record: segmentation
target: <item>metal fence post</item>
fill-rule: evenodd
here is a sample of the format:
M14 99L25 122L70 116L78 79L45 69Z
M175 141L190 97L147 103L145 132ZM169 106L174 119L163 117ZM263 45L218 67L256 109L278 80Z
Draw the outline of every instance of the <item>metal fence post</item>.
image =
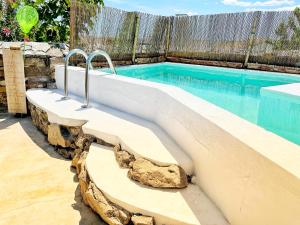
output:
M137 47L138 43L138 39L140 24L140 18L138 14L139 13L135 13L134 30L134 38L132 52L132 63L135 64L136 54Z
M245 59L243 67L247 68L249 59L254 43L255 37L257 30L259 20L260 16L260 12L256 12L255 15L252 26L251 31L251 32L248 44L248 48L247 50Z

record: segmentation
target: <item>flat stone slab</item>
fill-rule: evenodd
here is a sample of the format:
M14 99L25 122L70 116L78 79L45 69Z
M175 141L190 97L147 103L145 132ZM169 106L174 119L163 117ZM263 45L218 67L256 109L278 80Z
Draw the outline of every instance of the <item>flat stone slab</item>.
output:
M81 108L83 100L72 96L72 99L66 100L60 100L64 96L59 90L35 89L31 89L26 92L29 102L47 112L48 116L49 122L56 123L67 126L82 126L83 132L94 136L107 142L115 145L120 143L122 148L133 154L137 157L143 157L159 165L165 165L176 164L182 167L187 174L193 174L193 165L192 161L160 127L153 123L99 104L92 105L93 107L85 109Z
M261 96L276 96L276 98L286 98L286 100L293 102L300 102L300 83L293 83L291 84L279 85L277 86L265 87L261 89Z
M299 96L300 98L300 83L294 83L290 84L281 85L266 87L262 88L263 90L267 90L275 92L285 93L290 95Z
M127 177L128 169L121 169L116 162L113 150L97 144L92 144L89 151L86 161L86 168L91 179L95 184L105 195L109 200L133 213L140 213L144 215L153 216L157 225L167 224L178 225L228 225L228 223L216 207L196 185L189 185L186 189L176 190L161 190L147 187L134 182Z

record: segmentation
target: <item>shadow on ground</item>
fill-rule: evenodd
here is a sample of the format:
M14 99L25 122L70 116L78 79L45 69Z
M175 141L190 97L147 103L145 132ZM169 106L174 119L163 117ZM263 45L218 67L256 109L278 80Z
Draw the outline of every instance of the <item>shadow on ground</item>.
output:
M6 113L0 113L0 130L5 129L14 124L18 122L18 120L14 119L14 117Z
M79 221L79 225L105 225L106 223L97 215L95 213L92 215L91 209L83 203L83 200L80 193L80 189L79 185L78 185L75 192L75 196L74 199L76 203L75 203L72 205L73 209L79 211L81 216L81 220Z

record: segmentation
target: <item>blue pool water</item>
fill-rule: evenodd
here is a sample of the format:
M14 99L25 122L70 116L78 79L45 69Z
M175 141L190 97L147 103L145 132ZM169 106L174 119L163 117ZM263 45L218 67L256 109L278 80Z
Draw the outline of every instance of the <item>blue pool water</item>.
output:
M235 114L253 123L263 126L259 120L263 119L261 115L259 117L259 111L261 100L260 91L262 87L265 87L300 82L300 76L266 72L223 68L191 65L168 63L161 63L159 64L153 64L138 66L129 66L117 68L117 73L121 75L146 80L161 83L177 86L193 94ZM300 144L300 127L289 132L284 132L284 135L273 126L269 126L264 127L296 143ZM299 137L294 135L295 131L299 133ZM290 137L288 133L294 133ZM298 117L300 118L300 109Z

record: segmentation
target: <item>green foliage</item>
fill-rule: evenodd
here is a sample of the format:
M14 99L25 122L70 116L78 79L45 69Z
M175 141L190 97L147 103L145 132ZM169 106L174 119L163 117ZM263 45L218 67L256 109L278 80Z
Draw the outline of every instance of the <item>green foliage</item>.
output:
M26 35L30 32L33 27L37 24L39 20L39 16L38 13L35 8L26 5L26 6L19 8L17 12L16 17L18 23L23 33Z
M300 8L296 7L294 11L294 16L289 17L287 24L283 22L279 24L279 25L275 32L277 38L278 39L274 41L270 40L267 42L272 45L275 50L299 50L300 48ZM293 34L289 35L290 31L292 31L291 33Z
M117 40L114 42L118 43L118 45L116 49L120 52L126 53L130 53L132 51L131 49L133 41L135 41L131 38L134 37L134 33L135 31L134 26L137 20L136 15L134 12L128 12L123 22L119 34L118 32Z
M36 25L29 35L29 39L32 41L45 42L65 42L69 41L70 29L70 12L71 0L18 0L14 1L11 1L7 8L8 12L1 14L4 15L0 20L0 28L1 30L6 27L11 28L11 35L3 35L3 31L0 36L0 40L10 41L15 40L21 41L22 37L23 37L20 30L16 25L16 12L19 7L24 5L28 5L32 6L37 9L39 16L40 20L37 26ZM103 0L77 0L85 4L89 4L102 5L104 4ZM1 6L1 0L0 1Z
M15 9L9 6L8 7L4 7L4 2L0 0L0 41L11 41L22 40L23 36L21 33L21 31L15 18Z
M74 1L74 4L72 4L73 10L74 8L74 14L76 11L76 15L74 16L73 17L75 26L73 26L73 34L71 38L70 36L70 44L72 47L77 46L84 45L78 37L78 34L82 33L80 34L88 35L94 27L94 24L97 20L96 16L101 12L101 8L98 6L103 4L97 4L93 3L96 1L83 2L82 0L80 1L76 0L78 1Z

